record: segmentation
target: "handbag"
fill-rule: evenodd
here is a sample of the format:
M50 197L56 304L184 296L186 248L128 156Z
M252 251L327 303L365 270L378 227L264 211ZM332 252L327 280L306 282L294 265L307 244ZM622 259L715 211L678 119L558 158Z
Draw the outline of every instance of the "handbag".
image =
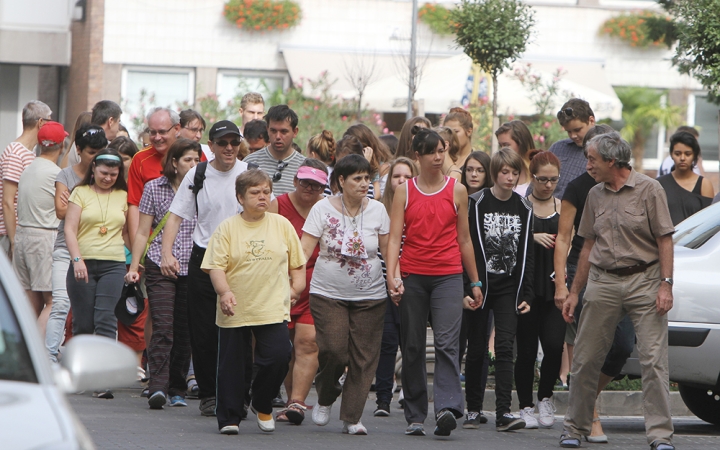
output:
M152 242L158 235L162 230L167 221L171 211L168 211L161 220L155 228L152 233L149 237L144 251L142 256L140 259L140 264L144 266L146 256L150 246Z

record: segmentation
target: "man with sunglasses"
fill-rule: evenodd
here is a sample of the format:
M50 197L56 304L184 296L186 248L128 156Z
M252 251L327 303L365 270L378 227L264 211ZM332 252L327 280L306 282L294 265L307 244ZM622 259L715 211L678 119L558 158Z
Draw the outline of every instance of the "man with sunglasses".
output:
M586 172L587 159L583 151L583 139L588 130L595 125L595 117L589 103L582 99L572 98L565 103L557 114L558 122L568 134L568 138L554 143L548 150L557 156L561 164L560 179L556 189L555 194L558 198L562 198L568 183Z
M269 145L247 156L243 161L256 164L271 177L273 184L273 193L278 196L294 190L293 181L299 168L305 160L305 156L293 149L293 140L298 134L298 115L286 105L277 105L270 108L264 119L267 124L267 131L269 138Z
M159 178L162 174L165 155L172 144L176 141L180 126L180 115L174 110L163 107L157 107L150 110L147 115L148 127L151 145L141 150L134 156L128 172L128 212L127 219L129 236L132 246L139 223L139 206L145 184L152 180Z
M222 221L239 213L242 209L235 196L235 179L248 168L248 164L237 159L242 138L238 128L232 121L224 120L216 123L210 128L208 144L214 155L213 161L202 163L206 165L201 189L195 189L197 166L188 172L180 184L169 210L170 214L163 230L162 241L161 271L163 275L175 279L179 270L179 264L172 251L182 220L191 220L197 215L198 220L192 235L193 247L188 266L188 315L194 370L199 389L201 415L214 416L217 366L218 330L216 323L216 310L217 296L208 274L200 268L210 238L217 227Z

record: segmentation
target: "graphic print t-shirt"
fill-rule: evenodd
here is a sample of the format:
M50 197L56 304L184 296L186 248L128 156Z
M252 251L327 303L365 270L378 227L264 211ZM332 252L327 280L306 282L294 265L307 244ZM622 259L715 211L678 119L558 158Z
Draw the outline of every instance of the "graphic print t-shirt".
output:
M512 291L516 283L514 274L517 263L519 242L522 234L522 223L514 197L506 201L500 201L488 191L485 203L487 207L482 214L484 238L483 244L487 261L488 283L490 292L497 294Z

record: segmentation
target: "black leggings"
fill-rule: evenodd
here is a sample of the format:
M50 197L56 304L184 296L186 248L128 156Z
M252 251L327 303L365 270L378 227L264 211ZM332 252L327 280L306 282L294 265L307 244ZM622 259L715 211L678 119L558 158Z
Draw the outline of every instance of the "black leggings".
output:
M538 401L553 396L553 388L558 378L561 364L566 325L561 312L555 305L553 299L536 298L529 312L518 317L517 340L517 356L515 364L514 378L519 401L520 409L527 407L534 407L532 397L535 363L538 350L538 338L542 347L544 356L541 367L541 375L537 393Z

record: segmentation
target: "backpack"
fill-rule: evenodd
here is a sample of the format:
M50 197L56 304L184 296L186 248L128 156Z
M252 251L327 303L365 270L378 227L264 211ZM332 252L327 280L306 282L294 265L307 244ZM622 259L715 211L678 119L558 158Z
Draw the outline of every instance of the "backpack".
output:
M197 201L197 196L200 190L203 188L206 175L205 175L208 163L208 161L204 161L199 163L196 167L196 171L194 175L193 184L189 186L193 193L195 198L196 209L196 213L199 213ZM247 170L254 169L258 169L259 165L252 163L247 163L248 165Z

